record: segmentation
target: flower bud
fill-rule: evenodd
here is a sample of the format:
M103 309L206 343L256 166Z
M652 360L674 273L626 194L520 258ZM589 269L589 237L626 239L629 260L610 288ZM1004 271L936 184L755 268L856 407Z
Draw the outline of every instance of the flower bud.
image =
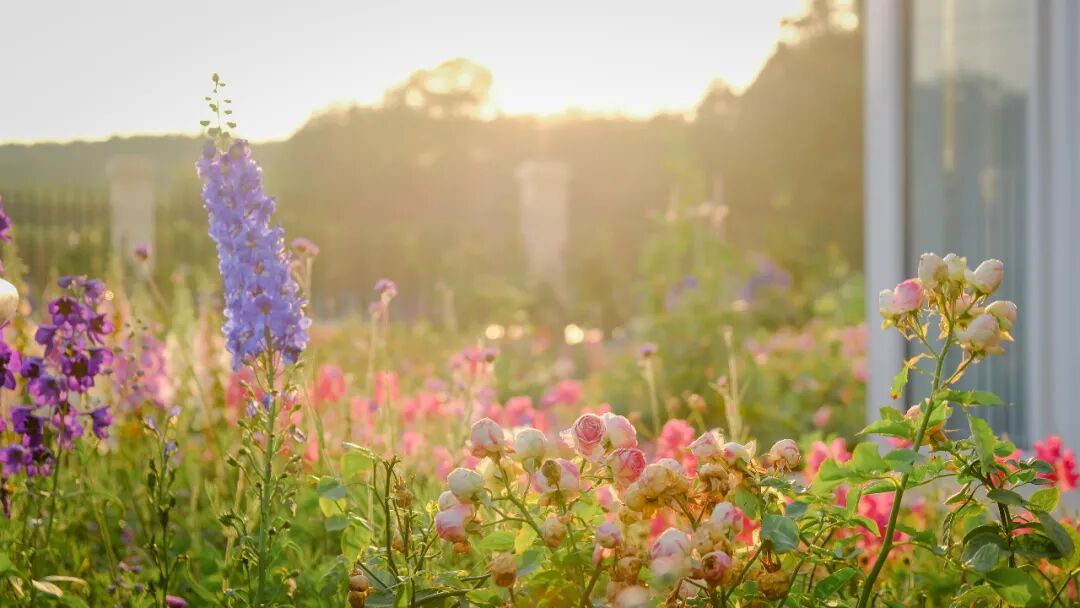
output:
M605 425L606 437L611 447L615 449L636 447L638 444L635 428L626 417L608 412L603 414L603 418Z
M505 438L502 428L494 421L489 418L484 418L475 422L472 426L470 437L472 454L478 458L487 456L498 457L505 449Z
M735 536L742 531L744 514L740 509L728 501L724 501L715 506L710 516L709 521L713 524L723 533L729 537Z
M1005 300L997 300L985 307L985 312L994 316L997 320L1000 326L1003 331L1010 331L1015 323L1017 315L1017 307L1015 303Z
M513 553L503 552L497 552L492 555L492 559L490 568L493 582L498 586L504 588L509 588L513 586L516 580L517 568L515 558Z
M650 550L653 572L662 575L671 574L685 569L687 558L691 549L691 539L687 533L669 526L654 542Z
M451 491L447 490L441 493L438 499L438 510L441 511L448 510L462 504L454 494Z
M548 459L542 466L536 482L542 494L549 495L556 492L569 493L577 492L580 488L580 472L577 466L565 459Z
M721 456L729 465L736 465L737 463L750 464L751 456L747 447L742 444L735 442L728 442L722 447Z
M542 461L546 452L546 437L542 432L534 428L526 428L518 431L513 441L514 458L523 463L530 462L534 463L532 468L535 469L535 464Z
M19 301L19 295L17 290L13 284L3 279L0 279L0 327L14 319L18 309Z
M558 517L551 515L541 523L540 527L541 537L547 546L554 548L560 546L567 536L567 527Z
M458 468L453 470L448 476L447 480L449 488L455 497L464 502L474 502L477 496L484 489L484 481L481 475L472 469Z
M999 354L1005 351L1000 345L1001 337L1001 329L997 319L993 314L985 313L978 316L970 322L968 326L957 332L957 339L962 346L974 355L991 354Z
M797 467L801 459L800 451L794 440L790 439L782 439L774 444L769 452L771 462L780 469L785 470L791 470Z
M942 258L933 253L925 253L920 256L918 271L918 278L920 282L925 289L935 289L949 279L949 273L948 266Z
M613 451L609 456L607 461L612 471L615 482L619 487L625 487L639 479L646 466L646 457L642 450L635 448L624 448Z
M723 446L723 437L717 430L712 430L704 433L689 445L689 449L698 462L704 462L720 459Z
M725 577L726 573L732 568L733 562L732 558L726 553L722 551L713 551L702 556L701 563L701 576L706 582L712 586L718 586Z
M596 533L596 541L598 545L606 549L614 549L621 545L622 541L622 534L617 525L607 522L598 526Z
M648 589L640 586L634 585L619 590L616 596L613 604L614 608L648 608L653 606Z
M989 294L994 292L998 287L1003 279L1004 265L1000 260L994 259L989 259L984 261L973 271L965 274L967 280L972 286L977 291L984 294Z
M472 517L472 507L468 505L460 505L437 513L435 519L435 527L437 535L447 542L460 543L467 542L466 524Z
M947 269L948 280L957 284L961 284L966 279L967 271L967 261L966 257L957 256L955 253L949 253L943 259L946 265Z
M563 436L567 438L578 454L590 460L595 460L602 455L602 444L605 438L606 426L603 418L594 414L583 414L575 422L572 428L564 432Z

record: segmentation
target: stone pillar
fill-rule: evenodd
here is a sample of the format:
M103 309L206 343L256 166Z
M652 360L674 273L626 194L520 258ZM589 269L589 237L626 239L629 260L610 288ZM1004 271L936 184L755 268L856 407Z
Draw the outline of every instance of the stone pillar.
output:
M119 155L110 159L105 167L108 178L111 213L111 236L113 251L118 254L125 260L132 260L135 247L142 245L153 247L154 233L154 210L156 197L155 170L154 163L145 157L134 155Z
M567 163L555 161L525 161L518 166L516 173L519 186L520 220L526 256L530 271L541 281L549 284L564 302L566 297L566 281L564 251L568 238L568 225L569 183L572 171Z

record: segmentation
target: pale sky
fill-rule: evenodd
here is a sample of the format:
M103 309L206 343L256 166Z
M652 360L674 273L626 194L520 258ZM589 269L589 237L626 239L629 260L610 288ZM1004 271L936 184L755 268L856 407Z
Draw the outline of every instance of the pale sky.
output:
M508 0L244 0L0 0L0 142L93 139L142 133L197 133L211 72L220 72L229 85L242 135L255 140L287 138L315 111L334 104L377 103L385 90L421 68L430 68L450 58L466 57L487 67L494 75L492 94L495 110L506 114L554 114L570 109L641 116L663 110L688 111L698 102L712 80L720 78L739 88L749 83L772 51L780 33L779 19L802 10L802 0L547 0L527 3Z

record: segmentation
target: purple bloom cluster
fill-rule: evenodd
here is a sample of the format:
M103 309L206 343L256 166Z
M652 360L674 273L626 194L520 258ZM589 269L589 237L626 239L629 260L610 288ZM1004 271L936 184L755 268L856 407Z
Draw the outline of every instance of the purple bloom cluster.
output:
M15 370L26 380L26 389L34 405L15 406L10 413L10 428L21 437L19 441L0 449L3 479L25 472L29 476L48 476L56 457L45 443L46 428L53 427L60 447L65 449L85 433L83 419L89 419L92 433L99 438L106 438L113 418L106 405L82 413L73 405L72 398L82 395L95 385L95 379L107 371L113 353L101 344L113 328L108 316L98 310L106 291L101 281L79 277L63 277L58 284L67 292L48 304L48 322L39 326L34 340L44 348L42 356L22 356L0 341L0 386L11 390L16 387Z
M11 242L11 231L12 223L3 205L3 200L0 196L0 241L5 242ZM2 261L0 261L0 273L4 273L4 267Z
M209 233L216 243L224 285L226 321L224 325L227 345L234 358L234 369L250 363L266 352L280 353L287 362L295 362L306 345L309 320L304 313L305 301L289 269L290 258L284 244L284 230L279 226L271 227L270 222L275 209L274 199L264 193L261 170L253 158L250 146L245 141L237 140L224 153L208 142L197 165L199 175L204 182L203 197L210 221Z

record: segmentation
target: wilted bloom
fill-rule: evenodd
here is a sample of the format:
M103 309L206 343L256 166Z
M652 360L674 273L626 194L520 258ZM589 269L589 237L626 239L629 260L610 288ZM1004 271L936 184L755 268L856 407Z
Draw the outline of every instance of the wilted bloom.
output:
M595 460L602 456L603 450L603 443L606 432L606 426L603 418L594 414L583 414L575 422L572 428L562 433L562 435L580 455L590 460Z
M634 585L620 589L615 597L614 604L614 608L647 608L653 605L648 589L638 585Z
M455 497L464 502L475 502L477 495L484 489L484 481L481 475L473 470L459 467L453 470L449 475L447 479L448 487Z
M580 472L577 466L567 460L559 458L545 461L536 480L536 484L545 499L550 499L555 493L572 494L580 491Z
M722 459L730 465L735 465L741 462L744 465L749 464L752 457L748 447L737 442L728 442L722 447L721 454Z
M669 527L655 540L650 550L652 561L651 568L655 574L665 575L681 572L687 565L687 559L691 549L691 539L687 533L673 527Z
M627 418L623 416L605 412L602 417L605 425L606 438L611 448L629 448L636 447L638 443L636 434L636 430Z
M496 586L506 588L512 587L516 581L517 568L514 554L507 552L497 552L492 554L492 559L490 568L492 579Z
M554 515L549 515L540 526L541 537L547 546L554 548L560 546L567 536L568 531L566 526L559 518Z
M736 535L742 531L744 515L740 509L728 501L724 501L717 504L714 508L709 519L710 523L714 524L724 533L730 536Z
M490 456L497 458L506 448L506 441L502 428L494 421L489 418L484 418L475 422L472 426L470 437L472 454L479 458Z
M513 457L517 460L523 463L527 463L532 462L531 466L527 466L530 470L536 468L536 464L542 461L546 452L546 437L542 432L534 428L529 427L518 431L514 439L513 446Z
M994 259L989 259L982 262L975 270L965 274L965 277L975 290L983 294L989 294L994 292L998 287L1003 279L1004 265L1000 260Z
M136 246L133 253L136 260L140 262L147 262L151 255L151 246L145 243Z
M606 522L598 526L596 533L596 543L600 546L607 549L613 549L618 547L622 542L622 534L617 525L610 522Z
M307 343L307 331L310 321L304 314L305 301L289 269L290 257L284 246L284 232L280 226L271 227L270 222L275 209L275 201L264 193L261 170L252 157L252 150L245 141L237 140L224 153L208 142L197 165L199 175L204 182L203 197L210 219L210 234L216 244L224 287L226 320L223 328L235 370L268 352L280 353L286 362L295 362Z
M374 284L374 290L383 304L389 303L398 293L396 285L392 280L385 278L381 278Z
M716 430L712 430L704 433L690 444L689 449L693 456L700 462L712 461L720 458L723 447L723 436Z
M635 448L621 448L613 451L608 457L607 461L612 471L616 484L620 486L626 486L638 480L646 466L646 457L642 450Z
M931 290L935 289L949 278L948 266L942 258L933 253L925 253L920 256L918 271L918 278L923 287Z

